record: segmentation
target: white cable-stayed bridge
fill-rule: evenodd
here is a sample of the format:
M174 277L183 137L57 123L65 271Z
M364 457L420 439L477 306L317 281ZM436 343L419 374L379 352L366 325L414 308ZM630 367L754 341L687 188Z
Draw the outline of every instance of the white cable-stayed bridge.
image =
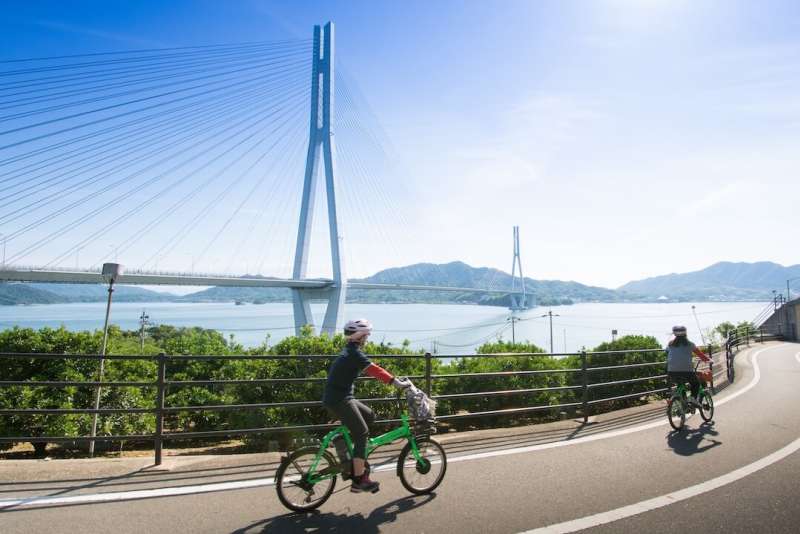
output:
M314 299L328 302L321 329L331 333L339 324L348 289L445 291L511 295L513 308L525 307L525 287L455 287L422 283L370 283L349 281L344 267L369 254L404 257L385 221L409 227L401 204L409 198L388 175L392 171L383 133L355 85L337 67L333 24L315 27L313 39L127 51L8 60L0 63L0 224L3 258L0 280L12 282L102 283L101 265L112 262L126 265L116 284L192 286L281 287L291 289L295 329L315 322L308 304ZM311 242L327 238L329 246L311 253ZM330 276L309 276L311 267L330 269ZM518 262L518 232L515 228L515 270ZM198 275L200 270L220 275Z

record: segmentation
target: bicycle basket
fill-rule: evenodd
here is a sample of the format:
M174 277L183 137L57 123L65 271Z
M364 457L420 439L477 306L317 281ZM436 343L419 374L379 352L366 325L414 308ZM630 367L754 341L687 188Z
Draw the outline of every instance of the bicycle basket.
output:
M712 374L710 370L704 370L702 371L698 371L696 372L698 379L702 382L708 383L712 382Z
M421 390L412 385L406 389L406 397L409 415L416 423L435 423L435 415L436 401L430 398Z

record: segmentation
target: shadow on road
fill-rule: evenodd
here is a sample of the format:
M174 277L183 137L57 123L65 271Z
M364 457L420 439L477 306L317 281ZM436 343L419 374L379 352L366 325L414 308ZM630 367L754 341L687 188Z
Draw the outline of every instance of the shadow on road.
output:
M667 441L668 445L677 454L684 456L690 456L697 453L701 453L718 446L723 443L712 437L719 434L714 428L713 422L704 423L698 428L693 430L686 428L680 431L674 431L668 434Z
M430 502L435 498L437 494L433 493L425 496L410 496L390 502L374 510L365 518L361 513L350 515L346 513L323 513L318 511L302 514L287 514L260 521L232 532L231 534L252 534L272 532L284 534L313 532L322 534L327 533L348 533L371 534L380 532L380 526L397 520L398 515L420 507Z

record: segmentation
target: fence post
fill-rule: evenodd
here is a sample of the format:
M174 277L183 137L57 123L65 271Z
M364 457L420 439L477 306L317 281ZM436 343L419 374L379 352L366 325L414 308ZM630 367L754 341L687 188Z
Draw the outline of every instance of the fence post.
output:
M425 391L426 395L431 396L431 385L432 363L432 356L430 352L425 352Z
M582 398L582 404L583 420L584 424L588 423L589 414L588 399L588 382L587 359L586 351L581 351Z
M764 342L764 331L763 326L759 328L760 336L760 343L763 344Z
M156 402L156 436L154 442L155 465L159 466L162 462L163 436L163 413L165 401L166 365L166 356L163 352L158 355L157 397Z

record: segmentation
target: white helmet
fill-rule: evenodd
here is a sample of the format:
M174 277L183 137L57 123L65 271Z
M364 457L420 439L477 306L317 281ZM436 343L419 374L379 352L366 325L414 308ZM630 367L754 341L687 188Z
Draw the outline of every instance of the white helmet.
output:
M349 336L355 333L366 332L367 334L371 333L373 327L371 323L366 319L355 319L347 322L344 327L344 334Z
M675 325L677 326L673 326L672 331L675 336L686 336L687 334L687 330L685 326L679 325Z

